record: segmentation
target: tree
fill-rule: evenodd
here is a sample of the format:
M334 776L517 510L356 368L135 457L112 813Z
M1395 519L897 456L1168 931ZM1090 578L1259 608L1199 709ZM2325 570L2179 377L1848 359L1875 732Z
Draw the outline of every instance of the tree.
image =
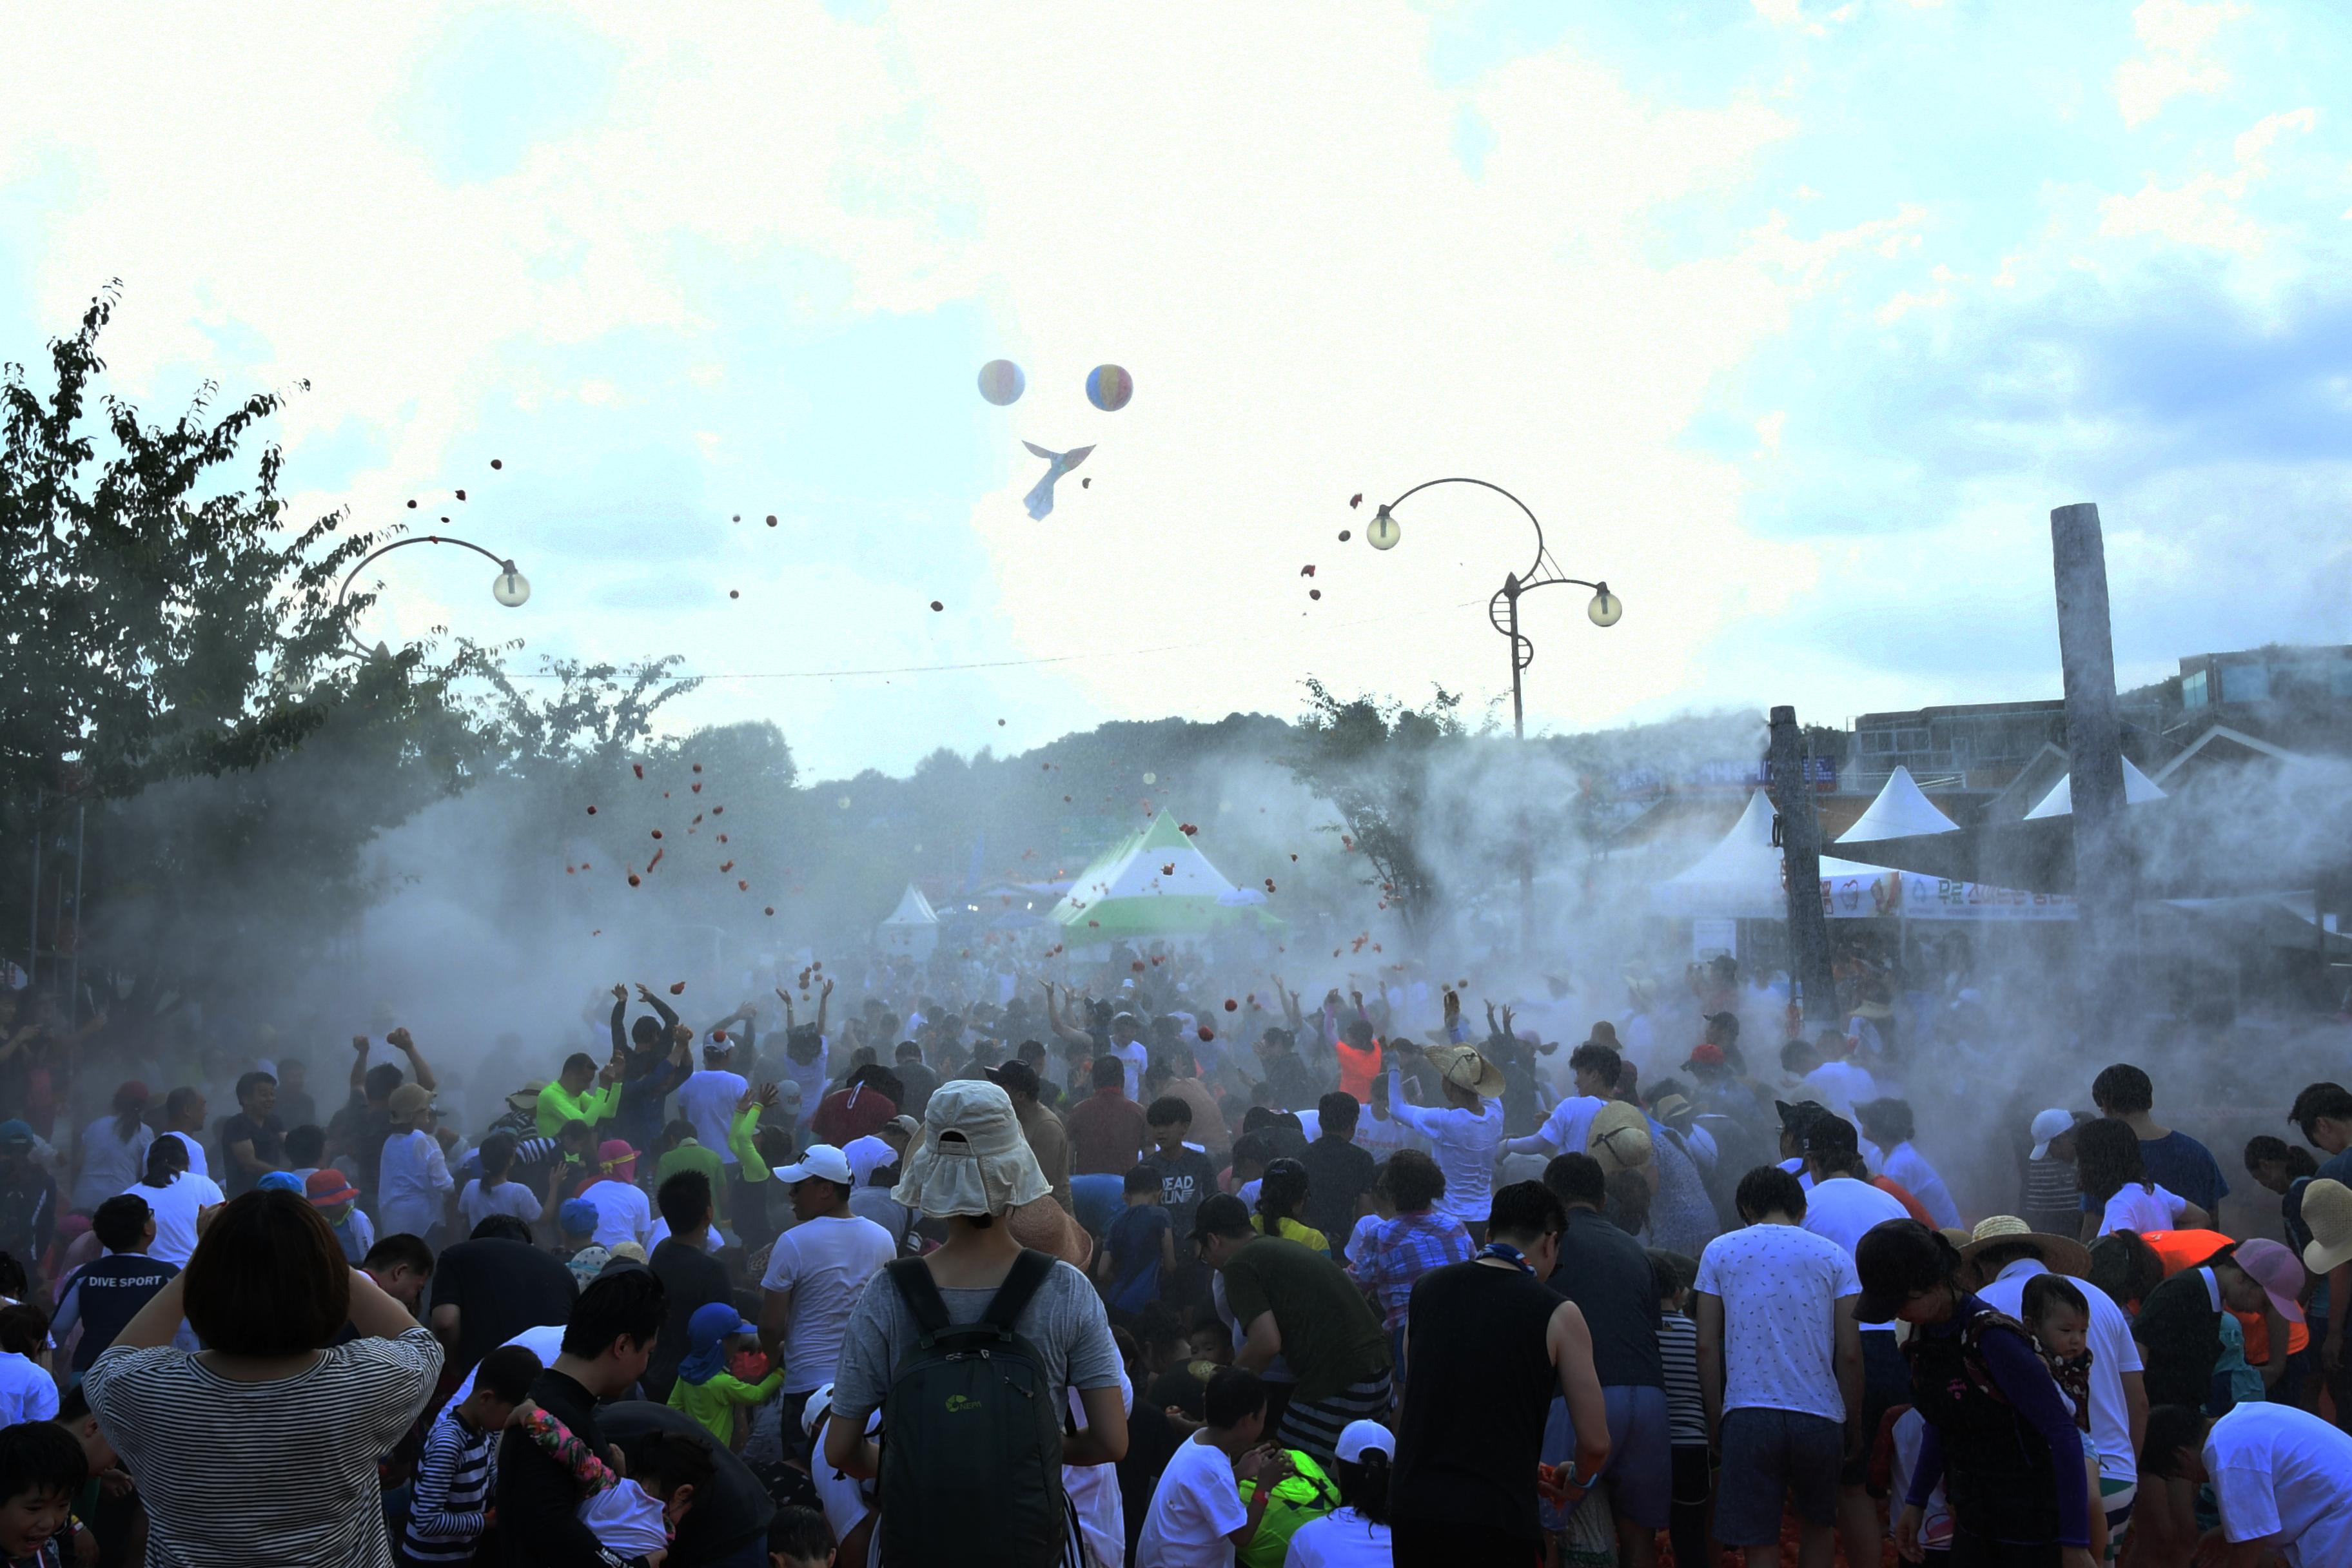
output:
M90 428L92 382L105 369L97 346L116 299L111 288L90 305L77 333L50 343L55 386L45 397L27 384L22 364L7 363L0 387L5 445L0 445L0 640L8 654L0 681L0 791L19 798L38 788L121 798L155 781L251 766L296 745L323 723L348 680L329 668L366 595L338 605L333 591L341 574L375 545L374 533L339 534L345 518L339 510L287 532L277 491L283 455L274 443L260 449L250 490L216 488L258 424L282 406L279 394L260 392L212 419L213 383L173 424L148 426L126 402L98 395L108 457Z
M1423 921L1441 894L1423 853L1423 815L1428 797L1428 764L1434 749L1466 733L1457 713L1460 697L1439 687L1419 710L1368 696L1342 701L1311 676L1307 679L1308 707L1297 721L1296 744L1282 760L1299 782L1337 806L1346 826L1330 827L1352 851L1364 856L1370 871L1360 880L1381 888L1382 895L1412 927Z

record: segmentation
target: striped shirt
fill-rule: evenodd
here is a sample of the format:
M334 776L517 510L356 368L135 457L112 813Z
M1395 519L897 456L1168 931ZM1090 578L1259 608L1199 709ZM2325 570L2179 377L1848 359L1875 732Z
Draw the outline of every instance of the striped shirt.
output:
M487 1510L494 1484L499 1432L478 1429L459 1417L456 1402L445 1407L427 1432L414 1479L411 1508L402 1549L409 1561L424 1563L472 1563L478 1541L488 1527Z
M360 1339L322 1351L314 1365L288 1378L244 1384L218 1376L194 1356L172 1348L110 1348L91 1365L82 1383L92 1411L136 1483L150 1517L149 1561L187 1568L247 1568L260 1563L336 1564L340 1568L391 1568L376 1460L400 1441L429 1396L442 1366L442 1351L428 1330L415 1326L394 1339Z
M1706 1447L1707 1436L1697 1363L1697 1334L1695 1321L1680 1312L1667 1311L1661 1313L1658 1335L1668 1408L1670 1445Z

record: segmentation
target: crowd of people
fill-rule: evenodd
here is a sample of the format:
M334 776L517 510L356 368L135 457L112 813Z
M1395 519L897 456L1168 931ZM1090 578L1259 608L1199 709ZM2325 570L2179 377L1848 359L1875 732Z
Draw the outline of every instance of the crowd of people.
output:
M1903 1092L1916 1058L1881 993L1860 984L1843 1027L1806 1026L1725 965L1695 973L1688 1009L1572 1021L1567 989L1469 1021L1452 985L1222 993L1197 954L1120 952L1087 986L991 984L978 996L877 964L841 1008L819 964L756 1005L689 1026L656 987L613 985L550 1078L509 1038L446 1081L405 1028L352 1039L342 1100L322 1112L304 1062L269 1039L208 1050L184 1083L89 1078L100 1033L65 1030L35 992L0 1026L0 1560L9 1563L666 1564L671 1568L888 1564L1293 1565L1833 1563L2352 1565L2352 1373L2342 1350L2352 1276L2352 1089L2313 1082L2242 1161L2278 1209L2238 1200L2208 1146L2159 1121L2150 1074L2121 1062L2086 1078L2084 1104L2020 1117L2014 1162L1953 1148Z

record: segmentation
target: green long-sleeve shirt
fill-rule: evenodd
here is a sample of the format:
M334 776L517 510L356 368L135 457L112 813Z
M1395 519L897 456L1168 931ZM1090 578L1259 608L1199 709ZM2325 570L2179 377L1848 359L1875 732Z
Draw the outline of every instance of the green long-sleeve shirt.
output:
M734 1406L761 1405L781 1388L783 1372L778 1367L755 1385L721 1371L701 1384L693 1384L681 1376L673 1384L667 1404L695 1418L723 1447L732 1449L734 1436Z
M541 1136L554 1137L567 1121L580 1121L592 1126L613 1113L618 1106L620 1085L592 1088L575 1097L566 1090L559 1080L550 1082L541 1089L535 1109L537 1128Z

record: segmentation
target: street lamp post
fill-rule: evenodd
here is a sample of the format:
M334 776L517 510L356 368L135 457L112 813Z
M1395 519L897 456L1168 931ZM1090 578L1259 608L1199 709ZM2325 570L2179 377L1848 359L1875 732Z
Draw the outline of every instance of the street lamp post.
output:
M1515 740L1525 742L1522 672L1533 662L1533 645L1519 628L1519 600L1526 593L1549 585L1575 585L1593 590L1587 615L1596 627L1610 628L1622 617L1622 604L1605 583L1569 577L1549 552L1540 522L1524 501L1498 485L1475 478L1454 477L1424 481L1381 505L1365 532L1367 542L1381 552L1395 548L1402 533L1392 510L1417 492L1440 485L1459 483L1477 486L1501 495L1517 507L1535 530L1537 550L1528 571L1509 573L1489 602L1490 622L1511 644L1511 681ZM1521 949L1524 955L1532 947L1532 856L1525 816L1521 811L1519 862Z
M476 543L451 536L435 534L403 538L375 550L356 563L339 588L337 604L340 611L353 581L369 564L392 551L417 544L452 544L470 550L500 565L500 574L492 580L493 597L503 606L515 609L527 602L530 592L530 583L512 562ZM345 625L345 634L354 648L363 656L371 652ZM380 643L377 652L385 651Z

